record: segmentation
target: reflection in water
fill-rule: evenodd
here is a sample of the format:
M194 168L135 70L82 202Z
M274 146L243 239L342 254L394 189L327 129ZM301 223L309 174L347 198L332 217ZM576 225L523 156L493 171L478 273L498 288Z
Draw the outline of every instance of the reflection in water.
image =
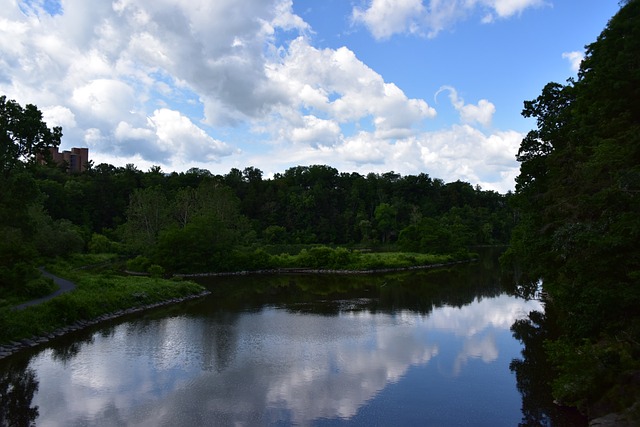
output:
M41 386L36 400L40 407L39 425L117 424L122 421L143 425L231 424L251 425L277 423L309 424L316 420L352 420L365 425L386 416L387 422L403 415L398 409L387 408L373 420L366 418L366 412L376 411L377 402L384 407L386 399L398 399L397 395L385 391L395 384L410 387L412 374L425 381L413 391L427 403L429 394L440 393L450 397L446 416L456 418L456 405L467 406L489 425L500 419L515 420L519 417L517 398L505 401L513 407L505 412L503 398L490 391L487 396L467 396L455 402L461 383L479 378L485 385L470 387L511 389L516 398L515 384L506 367L520 347L510 344L509 325L538 305L502 295L494 298L476 299L465 307L433 307L429 316L405 309L392 313L375 313L344 302L346 309L333 316L297 312L281 307L264 307L260 310L231 314L224 310L216 310L208 317L186 315L126 322L117 326L107 336L95 333L66 364L56 360L49 349L32 358L31 367L39 373ZM420 414L427 421L446 407L412 408L413 416ZM503 362L501 375L490 365L499 360ZM497 411L500 416L482 413L483 409Z
M561 407L555 404L551 398L550 387L554 374L546 358L544 347L545 340L554 336L553 322L549 319L554 311L548 303L545 312L537 311L531 312L528 317L516 321L512 327L514 337L524 344L520 358L514 359L510 365L510 369L516 374L518 389L522 396L522 420L518 426L561 426L574 427L587 425L587 419L572 408Z
M79 339L35 353L21 375L31 375L38 426L133 424L147 426L214 425L491 425L515 425L521 420L520 397L508 363L517 358L521 347L511 335L510 326L518 319L524 319L529 312L542 309L540 302L520 300L501 293L495 273L471 265L449 270L426 271L378 276L282 276L217 278L210 287L214 294L206 299L155 311L81 334ZM23 407L31 408L31 398Z
M19 366L8 366L7 369L0 373L0 426L33 426L39 413L38 406L32 406L32 401L38 389L38 383L34 370L25 366L25 363L20 363Z

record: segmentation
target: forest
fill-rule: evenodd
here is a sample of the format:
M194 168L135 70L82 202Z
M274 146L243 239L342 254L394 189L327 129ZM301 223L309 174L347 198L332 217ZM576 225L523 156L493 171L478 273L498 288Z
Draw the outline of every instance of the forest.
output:
M3 141L0 207L2 240L0 244L0 295L29 294L35 291L38 275L35 266L44 258L54 258L80 252L117 253L130 270L146 271L151 267L169 273L223 272L288 266L287 255L306 255L307 266L335 267L348 266L361 250L373 251L398 250L411 253L464 254L470 246L508 243L514 221L507 195L485 190L460 181L445 183L426 174L404 176L391 172L379 174L342 173L327 165L296 166L266 180L258 168L233 169L224 175L215 175L207 170L193 168L185 172L164 173L157 165L144 172L129 164L124 167L89 162L82 173L69 173L68 165L47 161L48 148L59 146L63 130L47 128L37 107L32 105L23 106L1 97Z
M627 418L640 419L640 250L640 79L640 0L625 1L594 43L588 46L576 80L570 79L566 84L548 83L535 100L525 102L523 116L537 119L537 126L522 141L517 157L521 165L512 202L518 219L504 263L518 264L525 274L521 281L522 292L526 294L536 289L540 278L547 296L546 316L535 315L513 328L525 343L548 333L549 315L555 313L558 331L545 337L545 348L557 369L553 383L554 397L562 404L576 406L592 417L613 412L626 412Z

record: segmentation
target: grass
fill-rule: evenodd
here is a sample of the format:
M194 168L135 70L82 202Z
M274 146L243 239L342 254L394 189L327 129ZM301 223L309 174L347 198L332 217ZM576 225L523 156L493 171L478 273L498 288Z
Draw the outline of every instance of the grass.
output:
M473 259L474 255L464 251L454 254L433 254L398 252L368 252L354 251L343 248L332 248L324 246L320 246L307 249L302 249L297 255L283 254L271 256L271 261L274 267L283 268L337 269L358 271L383 269L404 268L433 265Z
M5 307L0 310L0 344L42 335L81 320L90 320L106 314L201 293L205 288L193 282L156 278L120 275L112 272L104 272L97 273L86 270L71 269L71 264L64 262L58 262L48 268L51 272L74 282L78 286L75 290L38 305L18 311Z

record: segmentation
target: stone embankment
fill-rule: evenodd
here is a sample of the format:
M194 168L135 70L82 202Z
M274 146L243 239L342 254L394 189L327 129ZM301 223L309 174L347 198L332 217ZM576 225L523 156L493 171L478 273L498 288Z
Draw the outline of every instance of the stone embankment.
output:
M106 314L90 320L80 320L71 325L65 326L43 335L26 339L11 342L0 346L0 359L7 357L17 352L25 349L39 346L64 335L87 328L94 325L128 315L151 309L174 304L202 297L210 294L209 290L200 293L180 298L176 298L152 304L130 308Z

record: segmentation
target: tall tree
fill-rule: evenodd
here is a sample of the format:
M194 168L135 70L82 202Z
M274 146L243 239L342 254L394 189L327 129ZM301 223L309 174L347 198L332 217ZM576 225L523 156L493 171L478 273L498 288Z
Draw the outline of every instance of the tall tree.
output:
M588 46L577 80L569 80L566 85L548 83L537 100L526 102L523 116L537 118L537 128L529 133L522 142L518 156L521 166L514 200L522 218L513 238L511 254L516 254L535 275L543 279L545 288L559 308L564 334L554 353L563 374L556 388L557 397L568 403L596 402L615 381L615 372L625 369L640 369L640 346L635 337L640 336L640 317L636 314L640 303L640 223L637 216L640 211L640 59L640 0L631 0L612 18L595 43ZM584 340L615 355L606 357L614 366L600 360L583 346ZM601 362L605 363L607 375L599 371Z
M19 165L24 164L34 163L38 154L46 154L49 147L58 147L61 141L62 133L61 127L53 127L51 130L43 120L43 115L35 105L27 104L24 108L14 100L7 100L4 94L0 98L0 168L6 176Z
M128 220L126 224L127 238L134 246L138 246L142 248L149 247L155 244L160 231L167 227L171 220L169 207L167 199L162 190L158 187L151 187L143 189L136 189L131 196L127 214Z
M15 293L21 294L24 290L24 284L38 275L33 268L34 260L38 255L36 241L43 241L38 234L44 231L38 228L37 216L43 219L46 215L42 212L42 195L33 176L33 172L24 166L36 164L36 156L41 153L45 153L49 147L58 147L62 133L59 127L49 129L42 119L42 114L35 105L29 104L24 108L15 101L6 99L6 96L0 96L0 276L0 294Z

